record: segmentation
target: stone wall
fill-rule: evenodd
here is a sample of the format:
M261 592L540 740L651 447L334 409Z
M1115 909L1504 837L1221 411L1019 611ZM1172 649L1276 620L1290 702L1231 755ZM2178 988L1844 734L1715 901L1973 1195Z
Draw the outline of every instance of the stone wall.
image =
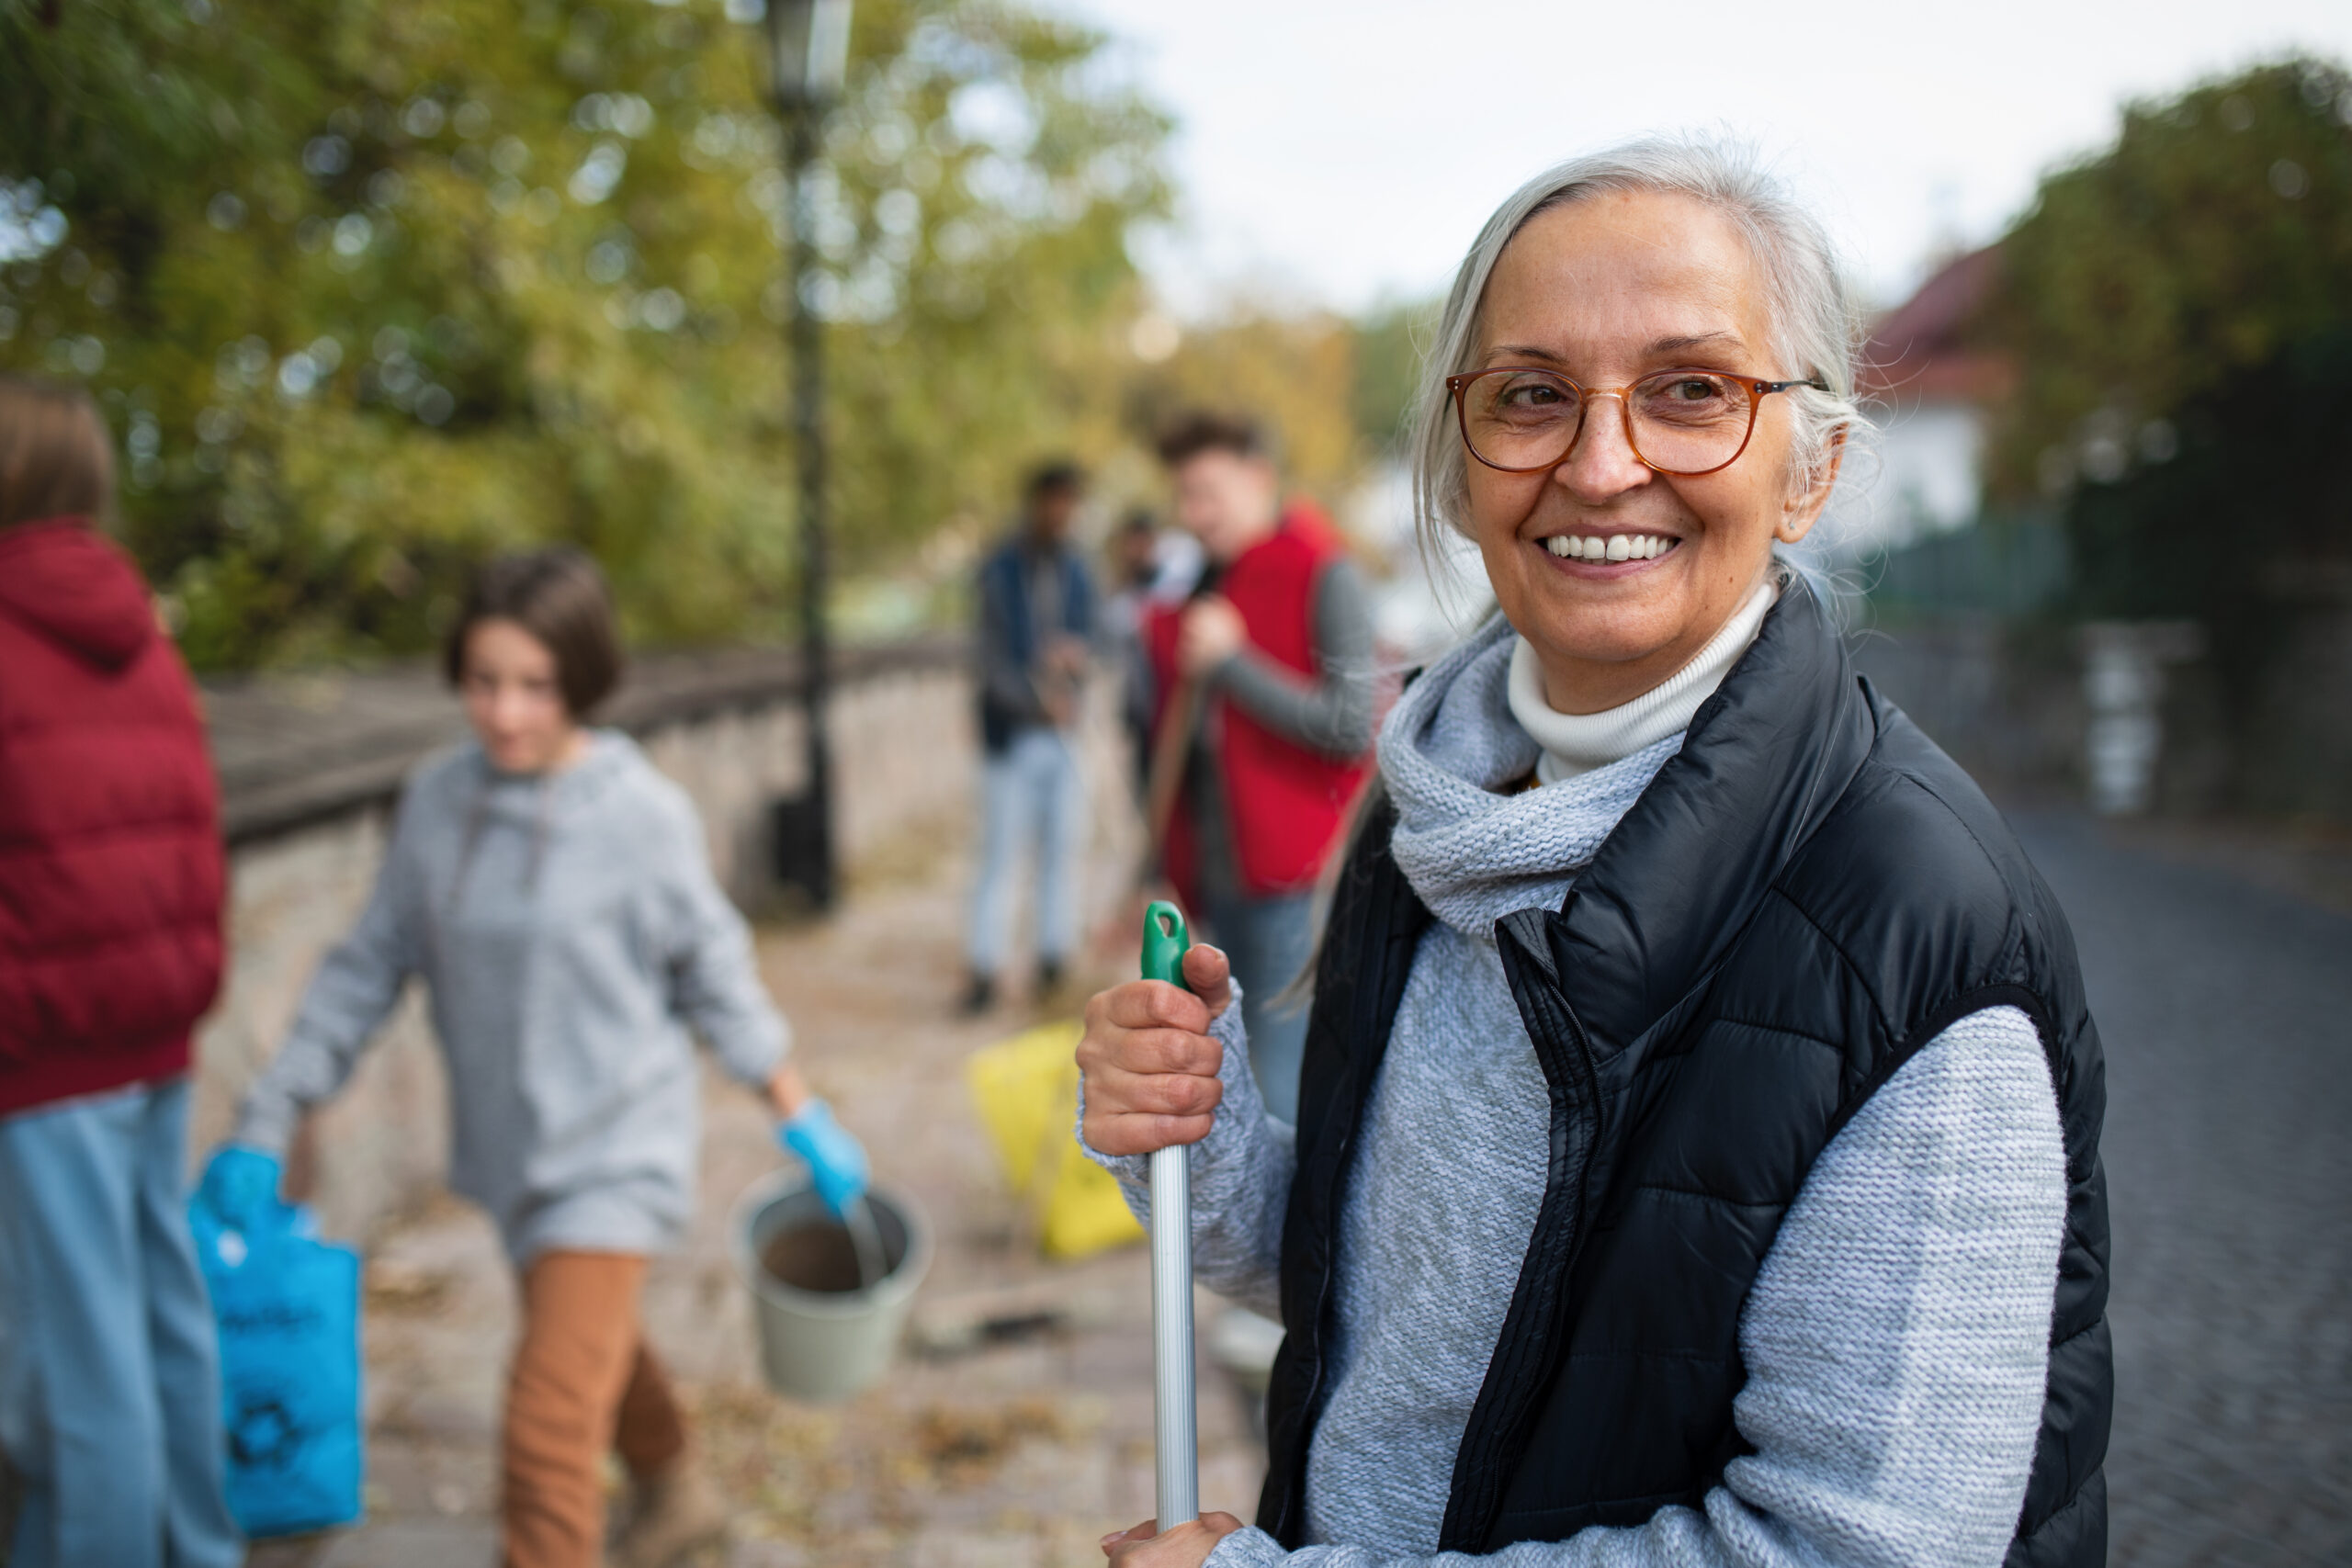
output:
M383 853L398 778L421 752L455 736L455 706L419 671L322 688L314 683L208 691L228 800L232 843L231 965L222 998L200 1032L193 1147L198 1156L226 1133L243 1086L278 1045L317 963L357 918ZM840 853L852 881L903 846L954 846L971 808L978 766L968 682L959 647L932 644L846 660L832 710ZM718 877L740 905L755 913L768 905L768 803L800 787L804 774L797 675L788 663L704 660L650 663L614 715L638 737L653 761L689 792L702 813ZM446 1084L417 989L412 987L343 1094L319 1114L296 1156L331 1234L360 1237L435 1189L447 1157ZM1117 786L1106 710L1090 728L1095 776Z

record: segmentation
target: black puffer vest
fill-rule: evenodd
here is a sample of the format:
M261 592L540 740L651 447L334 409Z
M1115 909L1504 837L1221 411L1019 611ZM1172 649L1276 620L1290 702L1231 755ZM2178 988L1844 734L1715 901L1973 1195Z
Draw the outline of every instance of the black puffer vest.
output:
M1499 1340L1459 1450L1440 1546L1468 1553L1645 1521L1667 1505L1696 1506L1747 1447L1732 1417L1746 1376L1736 1335L1742 1307L1782 1217L1823 1147L1917 1049L1965 1013L2008 1003L2031 1016L2046 1046L2062 1116L2069 1193L2042 1423L2009 1565L2081 1568L2105 1562L2104 1459L2111 1408L2107 1207L2098 1147L2105 1100L2102 1058L2064 918L1996 813L1962 772L1850 671L1841 642L1809 591L1792 582L1745 656L1557 910L1521 910L1497 926L1505 972L1551 1092L1549 1179ZM1387 852L1394 814L1374 804L1344 864L1319 964L1303 1070L1296 1166L1283 1236L1281 1289L1286 1338L1269 1391L1270 1469L1258 1522L1288 1547L1302 1545L1307 1452L1327 1393L1337 1237L1353 1145L1428 916Z

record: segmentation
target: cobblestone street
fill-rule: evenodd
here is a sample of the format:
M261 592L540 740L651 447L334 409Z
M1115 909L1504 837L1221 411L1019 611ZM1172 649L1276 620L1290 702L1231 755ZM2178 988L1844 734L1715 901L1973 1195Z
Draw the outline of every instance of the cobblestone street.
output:
M693 1398L711 1461L741 1515L725 1564L1078 1565L1099 1561L1095 1539L1151 1511L1148 1258L1136 1247L1071 1266L1039 1262L971 1111L961 1066L968 1053L1044 1014L1014 1003L979 1022L948 1021L958 980L959 857L944 847L860 886L836 921L763 934L764 972L796 1022L813 1077L873 1148L885 1179L915 1193L938 1230L939 1257L918 1309L917 1343L949 1347L989 1320L1026 1329L967 1349L917 1349L885 1385L836 1410L799 1407L765 1393L757 1378L749 1306L726 1258L728 1203L776 1159L754 1101L719 1083L710 1089L702 1212L689 1247L656 1266L647 1303L654 1334ZM2109 1472L2119 1568L2206 1564L2265 1568L2352 1562L2352 919L2144 837L2121 838L2077 816L2025 817L2027 841L2072 916L2111 1066L2107 1157L2113 1191L2118 1413ZM255 1552L267 1568L466 1568L494 1561L495 1420L511 1327L511 1286L486 1224L447 1202L396 1225L369 1263L370 1519L355 1533ZM1202 1391L1204 1505L1251 1512L1261 1462L1238 1392L1213 1370ZM1125 973L1125 953L1102 954L1090 985ZM1204 1336L1218 1307L1202 1298Z
M2112 1521L2110 1562L2120 1568L2272 1568L2352 1562L2352 918L2256 884L2177 833L2120 840L2075 816L2021 820L2028 847L2070 915L2108 1055L2110 1100L2104 1149L2112 1198L2117 1412L2108 1472Z

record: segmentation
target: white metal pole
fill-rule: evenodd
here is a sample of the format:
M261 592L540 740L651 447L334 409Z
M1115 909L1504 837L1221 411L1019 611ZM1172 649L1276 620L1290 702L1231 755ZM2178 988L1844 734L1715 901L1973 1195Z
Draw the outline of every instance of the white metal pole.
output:
M1161 1532L1198 1517L1195 1347L1194 1341L1188 1146L1180 1145L1157 1151L1150 1157L1152 1279L1155 1378L1157 1529Z

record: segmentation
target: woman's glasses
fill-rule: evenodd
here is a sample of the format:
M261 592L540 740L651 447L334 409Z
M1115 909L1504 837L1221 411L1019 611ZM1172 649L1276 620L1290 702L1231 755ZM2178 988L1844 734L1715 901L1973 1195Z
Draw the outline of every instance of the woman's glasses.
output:
M1589 400L1609 396L1620 401L1628 444L1640 461L1659 473L1687 478L1719 471L1738 458L1751 437L1758 404L1768 395L1801 386L1829 390L1819 378L1773 381L1708 371L1677 369L1656 372L1623 388L1587 388L1554 372L1521 367L1500 367L1446 378L1465 444L1479 462L1503 472L1526 473L1550 469L1564 461L1577 442Z

